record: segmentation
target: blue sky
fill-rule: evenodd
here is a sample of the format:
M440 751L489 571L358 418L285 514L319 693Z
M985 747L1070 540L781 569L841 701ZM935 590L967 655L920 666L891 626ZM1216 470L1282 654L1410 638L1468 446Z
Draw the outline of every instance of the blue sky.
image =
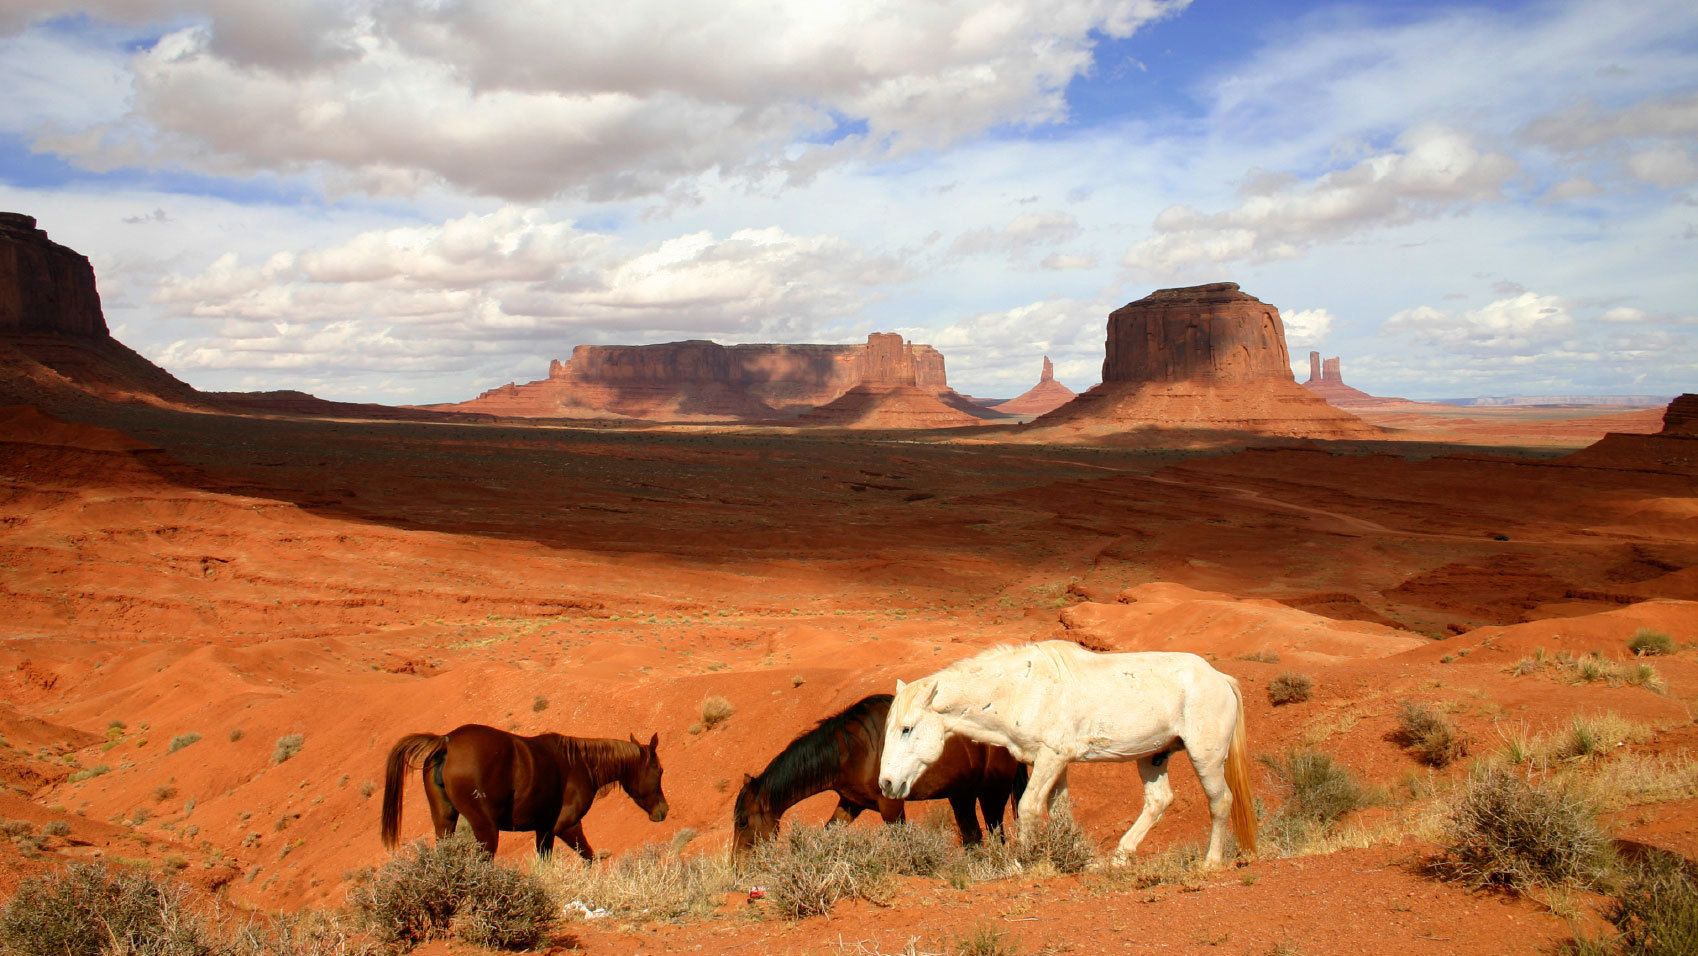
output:
M1347 381L1377 393L1423 398L1487 394L1670 394L1698 385L1698 9L1683 3L1356 4L1070 0L855 5L633 2L613 10L528 0L292 0L246 5L183 0L17 0L1 12L0 207L23 212L95 261L110 322L125 341L197 386L219 389L303 388L329 397L400 402L455 400L509 380L532 380L579 342L856 341L872 330L895 330L944 349L954 385L975 395L1014 395L1035 380L1043 353L1075 389L1097 381L1106 313L1159 287L1229 279L1282 310L1298 368L1311 347L1343 358Z

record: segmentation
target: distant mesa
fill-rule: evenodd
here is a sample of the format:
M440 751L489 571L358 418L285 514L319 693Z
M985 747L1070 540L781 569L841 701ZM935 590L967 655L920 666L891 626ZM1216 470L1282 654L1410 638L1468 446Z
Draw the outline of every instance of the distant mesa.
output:
M943 355L929 345L906 343L899 334L873 333L865 345L777 344L724 345L702 339L652 345L578 345L566 361L551 360L548 379L490 389L469 401L432 408L525 417L625 418L655 421L736 422L789 420L835 402L860 385L917 389L938 404L976 419L993 415L948 388Z
M1282 320L1277 309L1241 291L1236 283L1226 282L1189 287L1162 289L1109 315L1102 383L1033 422L1032 428L1046 437L1073 433L1085 436L1156 429L1178 432L1233 432L1286 437L1344 439L1381 437L1381 430L1330 404L1295 382L1292 376Z
M1595 443L1562 459L1565 464L1666 473L1698 477L1698 394L1685 393L1672 400L1665 410L1662 429L1653 435L1610 433Z
M1406 403L1408 399L1376 397L1344 383L1341 372L1339 357L1328 358L1323 361L1318 351L1310 351L1310 376L1302 385L1333 406L1342 408L1375 406Z
M862 356L862 379L836 398L799 416L796 424L872 429L909 429L950 428L979 425L999 416L948 388L943 381L941 356L928 346L908 346L899 334L887 333L870 334ZM938 355L934 368L930 355Z
M996 411L1015 416L1039 416L1049 413L1076 398L1076 393L1054 378L1053 365L1049 357L1044 356L1040 381L1031 389L1013 399L992 406Z

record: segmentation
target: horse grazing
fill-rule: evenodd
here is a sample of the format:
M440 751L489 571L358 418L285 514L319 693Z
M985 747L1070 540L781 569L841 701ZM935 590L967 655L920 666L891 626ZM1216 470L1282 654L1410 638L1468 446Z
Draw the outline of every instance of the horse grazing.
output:
M1029 645L994 648L907 685L899 681L887 724L880 771L880 791L893 799L906 795L957 735L1007 750L1032 766L1031 781L1019 802L1018 817L1022 830L1037 822L1071 761L1137 761L1144 788L1143 811L1120 841L1113 861L1126 862L1172 801L1166 758L1180 749L1187 751L1208 798L1212 821L1206 864L1223 864L1228 817L1242 849L1254 854L1256 839L1241 692L1236 681L1191 653L1093 653L1067 641L1049 641Z
M645 746L632 736L628 742L609 738L580 738L551 733L527 737L471 723L442 735L418 733L401 737L387 757L381 832L384 847L395 848L403 804L403 774L415 763L421 767L437 840L453 833L462 814L466 817L478 842L492 855L497 849L499 831L534 831L538 855L550 855L556 835L587 860L594 857L580 822L596 797L616 784L656 823L665 819L669 808L661 786L663 770L657 754L658 734Z
M881 797L877 781L891 695L881 694L864 698L798 736L768 764L759 776L746 775L734 806L734 853L740 855L776 832L783 813L803 799L828 790L836 792L840 800L830 822L850 822L863 811L876 809L887 824L905 819L904 800ZM1004 750L957 738L944 742L934 761L905 793L906 800L949 799L963 844L977 844L983 836L974 807L976 800L992 832L1000 832L1007 802L1025 786L1025 769Z

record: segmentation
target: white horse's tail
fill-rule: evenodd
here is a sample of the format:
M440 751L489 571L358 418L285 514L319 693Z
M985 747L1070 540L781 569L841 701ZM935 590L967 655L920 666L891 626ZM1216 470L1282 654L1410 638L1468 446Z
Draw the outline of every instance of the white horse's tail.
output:
M1223 675L1231 686L1237 705L1236 723L1225 766L1225 777L1233 798L1231 817L1235 836L1242 852L1253 855L1257 852L1257 828L1247 750L1247 735L1244 712L1245 708L1241 690L1237 681L1229 675Z

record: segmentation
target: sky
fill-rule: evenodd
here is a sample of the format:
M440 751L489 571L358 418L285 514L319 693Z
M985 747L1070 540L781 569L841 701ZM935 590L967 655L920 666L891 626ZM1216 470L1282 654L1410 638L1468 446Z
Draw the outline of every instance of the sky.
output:
M952 385L974 396L1012 396L1033 385L1046 353L1061 380L1079 391L1099 380L1107 313L1158 288L1227 280L1280 309L1300 381L1310 348L1341 357L1346 382L1376 394L1428 398L1492 395L1668 395L1698 389L1698 5L1682 2L1335 3L1228 0L627 1L619 4L508 0L5 0L0 26L0 209L34 215L53 238L91 257L113 334L189 383L208 390L302 389L332 399L410 403L463 400L504 382L536 380L580 343L863 341L869 331L895 331L944 351Z

